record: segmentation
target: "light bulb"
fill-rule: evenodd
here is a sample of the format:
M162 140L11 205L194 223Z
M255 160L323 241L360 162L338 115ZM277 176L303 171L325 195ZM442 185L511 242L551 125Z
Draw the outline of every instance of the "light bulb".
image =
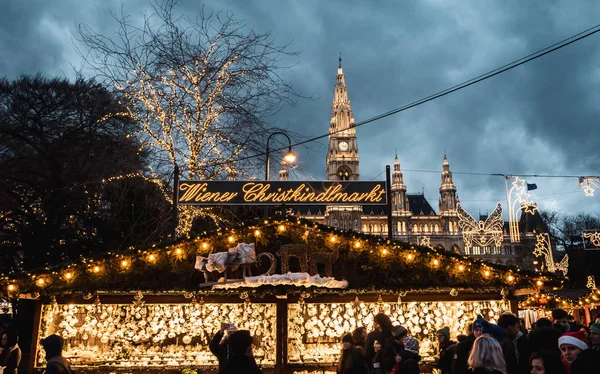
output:
M177 248L175 252L177 255L181 255L182 254L182 250L179 248Z
M150 254L148 257L148 259L150 262L154 262L156 260L156 256L154 254Z
M337 240L335 236L331 236L330 239L330 241L333 243L337 241L335 240Z
M15 290L16 288L16 286L12 284L11 284L9 285L8 286L8 291L12 291L11 292Z
M126 268L129 264L130 263L126 260L122 260L121 262L121 266L122 268Z
M278 231L284 232L286 229L285 225L279 225L278 229L280 230Z
M513 275L509 275L507 278L507 279L509 282L513 282L514 281L514 277Z
M439 264L439 260L438 259L434 259L433 264L434 266L438 266Z
M536 285L541 287L542 285L543 287L543 282L540 280L539 279L536 283Z
M71 272L66 272L64 276L65 278L65 279L69 280L72 279L73 275Z
M360 241L356 241L354 245L355 248L359 248L361 247L361 243Z
M491 276L490 275L490 271L489 270L485 270L484 272L484 276L487 277Z
M463 266L462 264L458 266L458 270L460 271L464 271L465 268L464 265Z
M382 253L384 256L388 254L388 251L385 247L382 251Z
M45 284L45 280L42 278L40 278L37 280L37 284L41 286Z
M261 236L259 235L261 234L260 230L255 230L254 233L255 237Z
M203 249L207 249L208 247L208 243L204 242L203 241L202 246Z
M234 235L233 237L232 235L228 237L228 241L231 243L233 243L235 240Z
M408 254L407 257L407 259L410 260L408 261L413 260L414 256L412 254Z
M96 265L96 266L93 267L93 272L95 273L99 273L101 269L100 268L100 267Z

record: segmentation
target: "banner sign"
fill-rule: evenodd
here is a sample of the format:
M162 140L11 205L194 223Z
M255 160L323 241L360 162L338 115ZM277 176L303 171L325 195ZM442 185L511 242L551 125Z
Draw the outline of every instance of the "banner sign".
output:
M207 206L224 205L359 205L384 205L388 202L384 182L362 181L312 181L308 182L292 181L179 181L177 192L177 203L181 205L203 205Z

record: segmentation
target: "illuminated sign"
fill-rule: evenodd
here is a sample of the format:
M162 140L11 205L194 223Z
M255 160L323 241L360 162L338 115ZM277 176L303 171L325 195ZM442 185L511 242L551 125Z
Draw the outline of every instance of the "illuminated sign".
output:
M385 182L359 181L314 181L308 182L288 181L179 181L177 203L183 205L313 205L385 205L387 201Z

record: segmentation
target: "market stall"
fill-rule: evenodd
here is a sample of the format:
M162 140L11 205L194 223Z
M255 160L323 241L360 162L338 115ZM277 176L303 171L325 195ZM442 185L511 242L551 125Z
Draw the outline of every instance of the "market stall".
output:
M516 311L515 289L538 289L559 284L550 275L529 273L518 269L493 264L428 247L420 247L359 234L340 231L308 222L282 220L225 230L182 241L119 253L112 253L12 280L5 284L5 291L14 296L27 294L39 300L31 370L40 370L45 364L44 353L38 343L42 337L56 332L66 340L65 354L80 372L127 371L216 371L217 361L209 352L208 343L223 322L235 324L237 328L249 330L255 338L254 355L264 372L292 373L323 372L334 368L340 353L340 337L361 325L372 330L375 313L387 313L395 323L404 325L421 343L421 353L426 364L435 354L436 330L447 325L455 338L479 313L493 322L502 311Z

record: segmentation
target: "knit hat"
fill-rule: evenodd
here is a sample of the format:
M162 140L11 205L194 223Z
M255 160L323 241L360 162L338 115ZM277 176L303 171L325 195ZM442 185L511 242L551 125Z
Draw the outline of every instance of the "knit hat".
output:
M409 351L416 354L419 354L419 343L416 339L411 337L407 337L406 339L405 337L404 344L405 350Z
M596 322L597 323L593 323L590 327L590 332L594 332L600 334L600 323Z
M572 345L583 350L589 349L584 331L578 331L576 332L569 332L562 334L558 340L558 344L559 348L563 345L567 344Z
M402 335L407 335L408 332L406 328L402 326L394 326L392 329L392 335L394 338L398 338L404 336Z
M499 342L504 338L504 334L502 330L498 325L491 323L487 321L483 321L482 333L485 334L489 335L494 338Z
M443 335L447 342L450 338L450 331L449 327L445 327L437 331L438 336L439 335Z
M481 315L478 315L476 320L472 323L472 331L473 331L478 328L483 328L483 324L485 320L484 319Z

